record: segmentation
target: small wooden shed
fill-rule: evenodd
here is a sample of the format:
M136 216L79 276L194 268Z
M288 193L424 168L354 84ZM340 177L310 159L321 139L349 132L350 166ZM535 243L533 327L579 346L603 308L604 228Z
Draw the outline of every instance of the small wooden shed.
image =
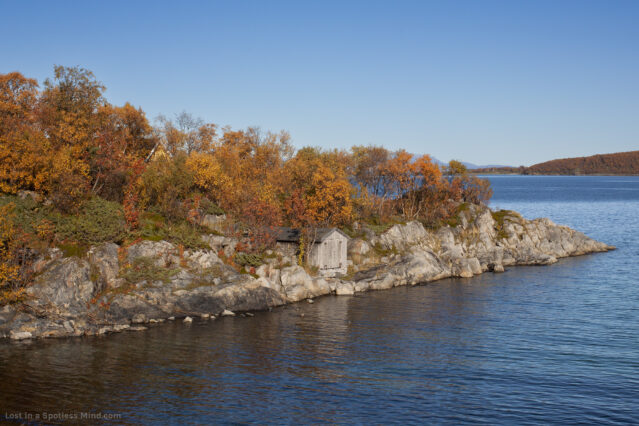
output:
M327 276L334 276L338 274L345 274L348 268L347 261L347 248L349 237L337 228L320 228L313 233L314 241L309 254L309 263L314 266L318 267L320 274ZM298 252L300 238L301 234L299 230L290 228L280 228L277 235L277 243L278 249L288 255L293 255Z

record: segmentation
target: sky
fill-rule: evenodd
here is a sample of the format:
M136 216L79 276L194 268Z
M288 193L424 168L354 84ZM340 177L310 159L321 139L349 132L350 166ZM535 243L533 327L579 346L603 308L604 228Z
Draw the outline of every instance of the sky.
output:
M433 156L441 160L457 159L479 164L529 165L551 159L639 149L639 1L536 0L532 1L229 1L19 1L0 0L0 73L18 71L41 82L53 75L53 65L80 66L91 70L107 88L105 95L112 104L130 103L142 107L151 121L160 114L170 117L184 110L208 122L239 128L258 126L267 131L289 130L294 146L317 146L329 149L372 144Z

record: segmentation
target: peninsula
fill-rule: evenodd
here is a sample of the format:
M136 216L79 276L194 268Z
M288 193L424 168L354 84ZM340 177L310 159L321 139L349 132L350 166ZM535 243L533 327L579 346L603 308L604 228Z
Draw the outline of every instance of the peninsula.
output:
M459 161L440 167L428 155L414 156L404 150L390 151L380 146L354 146L350 150L294 149L287 132L263 132L256 128L237 130L204 122L184 112L170 119L161 116L153 127L139 107L111 105L103 96L104 88L87 69L58 66L41 91L36 81L16 72L0 76L0 337L20 339L104 334L124 330L142 330L154 323L182 318L187 321L269 308L329 294L343 295L427 282L447 277L468 277L488 271L499 272L512 265L541 265L556 262L558 258L610 250L609 246L545 219L527 220L510 211L492 211L486 206L492 194L489 182L469 173Z

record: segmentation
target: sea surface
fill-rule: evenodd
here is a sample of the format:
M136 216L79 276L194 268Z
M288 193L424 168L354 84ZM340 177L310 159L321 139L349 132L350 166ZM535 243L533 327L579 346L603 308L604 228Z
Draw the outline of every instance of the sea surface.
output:
M616 251L561 260L553 266L512 267L502 274L487 273L471 279L448 279L419 286L366 293L352 297L327 297L255 314L253 318L231 317L191 324L165 323L146 330L99 337L23 342L0 342L0 418L31 418L31 424L56 423L59 417L92 424L346 423L533 424L639 424L639 177L560 177L490 176L495 192L491 206L517 210L527 218L547 217L618 247ZM116 421L99 420L99 416L116 416Z

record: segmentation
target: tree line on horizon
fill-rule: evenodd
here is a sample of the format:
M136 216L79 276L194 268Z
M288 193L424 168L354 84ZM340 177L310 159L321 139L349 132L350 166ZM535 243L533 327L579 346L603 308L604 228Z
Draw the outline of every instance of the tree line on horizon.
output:
M454 161L443 168L434 163L429 155L415 156L403 150L393 151L377 146L355 146L348 150L329 150L312 147L293 149L288 132L263 132L253 127L239 130L204 122L186 113L177 114L174 118L159 117L155 126L150 124L143 110L128 103L122 106L111 105L104 97L105 88L90 71L77 67L55 66L53 79L46 79L41 89L36 81L17 72L0 75L0 192L9 195L25 191L34 191L59 215L76 216L87 210L87 203L103 200L122 214L124 230L133 234L147 225L148 218L157 215L170 222L197 224L203 213L223 212L252 236L247 251L262 250L273 242L271 228L284 225L307 229L330 226L343 226L359 221L379 224L395 220L419 220L431 226L443 223L455 214L460 202L477 203L489 200L492 193L488 182L469 174L461 163ZM47 235L52 245L67 242L50 222L35 223L28 239L10 220L14 203L4 203L0 216L0 283L15 281L20 266L19 255L27 243Z

